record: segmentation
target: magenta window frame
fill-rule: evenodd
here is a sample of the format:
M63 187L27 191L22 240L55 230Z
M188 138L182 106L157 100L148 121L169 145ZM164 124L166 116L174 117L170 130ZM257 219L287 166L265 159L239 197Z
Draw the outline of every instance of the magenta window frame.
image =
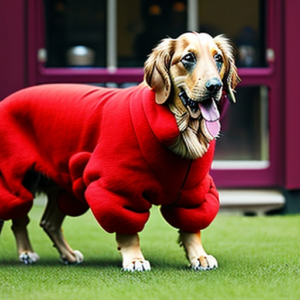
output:
M277 187L283 185L284 181L283 168L284 170L283 147L280 143L279 137L284 134L284 127L281 125L284 121L284 114L280 108L280 102L283 97L282 73L283 63L283 4L282 0L267 0L267 26L266 31L267 41L267 47L273 50L275 54L275 60L269 62L268 67L263 68L239 69L239 74L242 79L241 86L254 86L263 85L269 87L269 157L270 165L264 169L213 169L211 173L218 187ZM38 49L45 47L44 42L44 28L42 2L41 0L32 0L27 8L28 58L28 81L29 85L58 82L92 83L107 82L114 82L118 83L131 82L141 82L143 79L143 68L118 68L113 72L105 68L89 68L83 69L61 68L45 68L43 64L38 62L37 55Z

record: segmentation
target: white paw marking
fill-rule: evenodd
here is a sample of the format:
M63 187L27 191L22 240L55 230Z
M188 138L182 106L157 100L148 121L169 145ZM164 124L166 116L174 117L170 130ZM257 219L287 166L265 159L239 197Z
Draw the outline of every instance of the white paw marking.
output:
M79 264L83 262L84 258L83 254L79 251L78 250L74 250L73 254L75 255L76 259L76 263Z
M192 264L192 269L196 271L205 271L214 269L218 268L218 263L216 259L212 255L208 255L204 258L206 259L207 266L202 266L201 263L200 259L197 260L196 264Z
M22 252L19 256L19 260L25 264L26 265L34 263L38 260L39 260L39 255L37 253L33 252L24 251L26 252Z
M60 259L63 264L68 265L77 264L81 264L83 262L84 258L83 254L79 251L78 250L74 250L72 254L74 255L76 260L74 261L69 261L66 257L62 257L62 255Z
M151 270L151 267L149 261L145 260L143 261L135 261L131 262L128 266L123 268L123 271L128 271L133 272L138 271L136 272L149 271Z

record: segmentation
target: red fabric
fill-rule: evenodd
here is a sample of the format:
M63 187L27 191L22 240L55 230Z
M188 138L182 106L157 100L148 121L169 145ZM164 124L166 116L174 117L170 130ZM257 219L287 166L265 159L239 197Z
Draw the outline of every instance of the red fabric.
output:
M214 141L208 151L202 158L191 162L172 153L166 146L170 145L179 134L175 119L166 106L156 105L154 98L154 92L145 87L140 86L126 89L106 89L85 85L53 84L24 89L10 96L0 103L0 124L1 140L0 163L0 219L18 218L26 214L32 205L32 194L21 185L27 170L33 168L51 178L66 191L60 195L59 204L62 210L71 215L81 214L87 209L86 202L102 227L109 232L129 234L141 231L149 216L149 210L152 204L161 205L162 214L171 225L186 231L193 232L203 229L214 219L219 207L218 194L209 173L214 151Z

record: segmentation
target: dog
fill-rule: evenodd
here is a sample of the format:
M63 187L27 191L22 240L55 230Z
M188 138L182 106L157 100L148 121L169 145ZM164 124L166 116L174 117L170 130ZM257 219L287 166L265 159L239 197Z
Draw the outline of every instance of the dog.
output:
M144 80L140 85L124 89L102 88L78 84L48 84L26 88L11 95L0 103L0 133L1 139L0 162L0 220L12 220L12 230L16 239L19 257L25 264L37 261L39 257L32 248L26 227L29 222L28 213L33 203L34 194L44 192L49 198L40 224L53 242L64 264L80 263L84 260L82 253L71 248L63 236L61 228L66 215L77 216L83 214L90 208L96 219L107 232L115 233L119 251L122 257L122 269L128 271L146 271L151 269L150 263L144 258L140 248L138 232L142 230L149 217L149 210L152 205L159 205L163 216L169 224L179 229L179 243L184 249L193 270L210 270L218 267L217 259L205 252L201 240L201 231L213 221L219 209L218 193L209 172L214 153L215 143L220 131L220 114L225 101L235 102L234 90L240 80L234 62L233 47L230 41L222 35L213 38L205 33L188 32L175 39L167 38L161 41L145 62Z

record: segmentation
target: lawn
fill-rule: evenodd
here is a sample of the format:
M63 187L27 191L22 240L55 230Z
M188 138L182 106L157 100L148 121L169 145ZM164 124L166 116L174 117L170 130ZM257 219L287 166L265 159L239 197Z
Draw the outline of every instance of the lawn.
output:
M17 261L15 243L10 228L10 222L5 223L0 239L0 299L6 300L23 299L63 300L116 299L162 299L166 300L211 299L222 300L247 299L300 300L300 215L290 216L248 217L220 214L208 229L203 232L203 239L206 250L218 259L219 269L207 272L195 272L189 268L182 249L176 244L177 232L162 219L157 208L153 208L150 219L141 235L141 242L144 255L152 263L152 271L143 273L129 273L121 271L121 260L116 248L114 236L106 233L100 228L90 213L78 218L67 218L63 230L72 247L83 252L85 259L83 265L69 266L60 265L58 255L50 242L38 225L42 210L42 206L35 206L30 215L31 219L30 230L32 243L42 259L36 264L29 266L23 265Z

